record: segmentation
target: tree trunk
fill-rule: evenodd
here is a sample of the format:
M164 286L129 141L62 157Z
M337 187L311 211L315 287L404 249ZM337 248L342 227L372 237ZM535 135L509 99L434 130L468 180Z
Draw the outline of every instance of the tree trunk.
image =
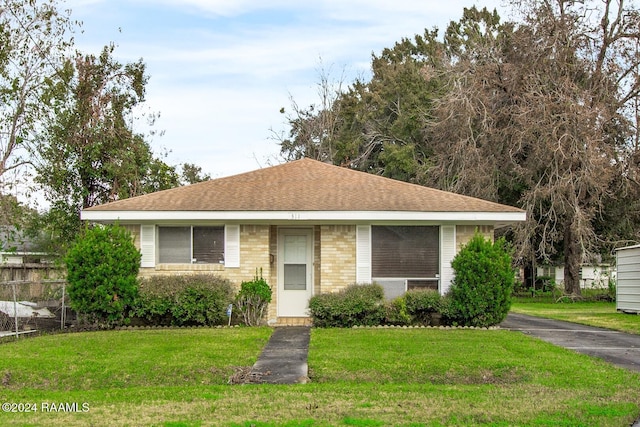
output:
M575 295L581 295L580 282L580 271L582 256L581 252L574 229L574 225L572 220L568 220L564 228L564 289L566 294Z

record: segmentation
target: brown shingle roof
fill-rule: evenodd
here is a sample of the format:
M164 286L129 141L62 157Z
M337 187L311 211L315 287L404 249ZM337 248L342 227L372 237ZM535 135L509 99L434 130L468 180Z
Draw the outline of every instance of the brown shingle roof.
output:
M304 159L241 174L122 200L86 209L88 211L398 211L421 212L523 212L519 209L483 200L412 184L307 159Z

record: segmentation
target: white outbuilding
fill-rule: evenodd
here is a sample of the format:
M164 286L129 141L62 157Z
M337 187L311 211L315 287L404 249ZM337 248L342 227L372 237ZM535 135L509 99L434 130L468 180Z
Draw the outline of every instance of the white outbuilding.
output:
M616 255L617 277L616 306L617 310L622 312L640 314L640 245L636 245L616 249Z

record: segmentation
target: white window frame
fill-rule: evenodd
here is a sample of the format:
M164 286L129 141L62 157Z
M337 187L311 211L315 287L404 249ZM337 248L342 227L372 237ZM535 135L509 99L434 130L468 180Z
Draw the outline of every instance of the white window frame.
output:
M190 241L189 250L189 256L190 262L187 264L194 264L198 262L194 258L194 228L200 227L221 228L223 233L223 244L222 261L218 264L225 264L227 244L226 239L227 234L226 229L227 227L220 225L206 225L197 224L193 225L157 225L157 232L158 236L156 240L157 244L156 252L158 257L158 264L183 264L185 263L162 262L159 260L161 250L159 246L160 242L159 234L162 228L189 228ZM216 263L202 263L208 265L216 265Z

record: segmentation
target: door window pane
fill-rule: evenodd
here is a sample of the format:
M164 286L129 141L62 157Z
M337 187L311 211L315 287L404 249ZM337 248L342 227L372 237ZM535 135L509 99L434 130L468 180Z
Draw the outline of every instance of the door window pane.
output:
M284 290L307 290L307 268L306 264L284 264Z
M306 263L307 259L307 236L301 235L284 235L284 263L295 263L299 264Z

